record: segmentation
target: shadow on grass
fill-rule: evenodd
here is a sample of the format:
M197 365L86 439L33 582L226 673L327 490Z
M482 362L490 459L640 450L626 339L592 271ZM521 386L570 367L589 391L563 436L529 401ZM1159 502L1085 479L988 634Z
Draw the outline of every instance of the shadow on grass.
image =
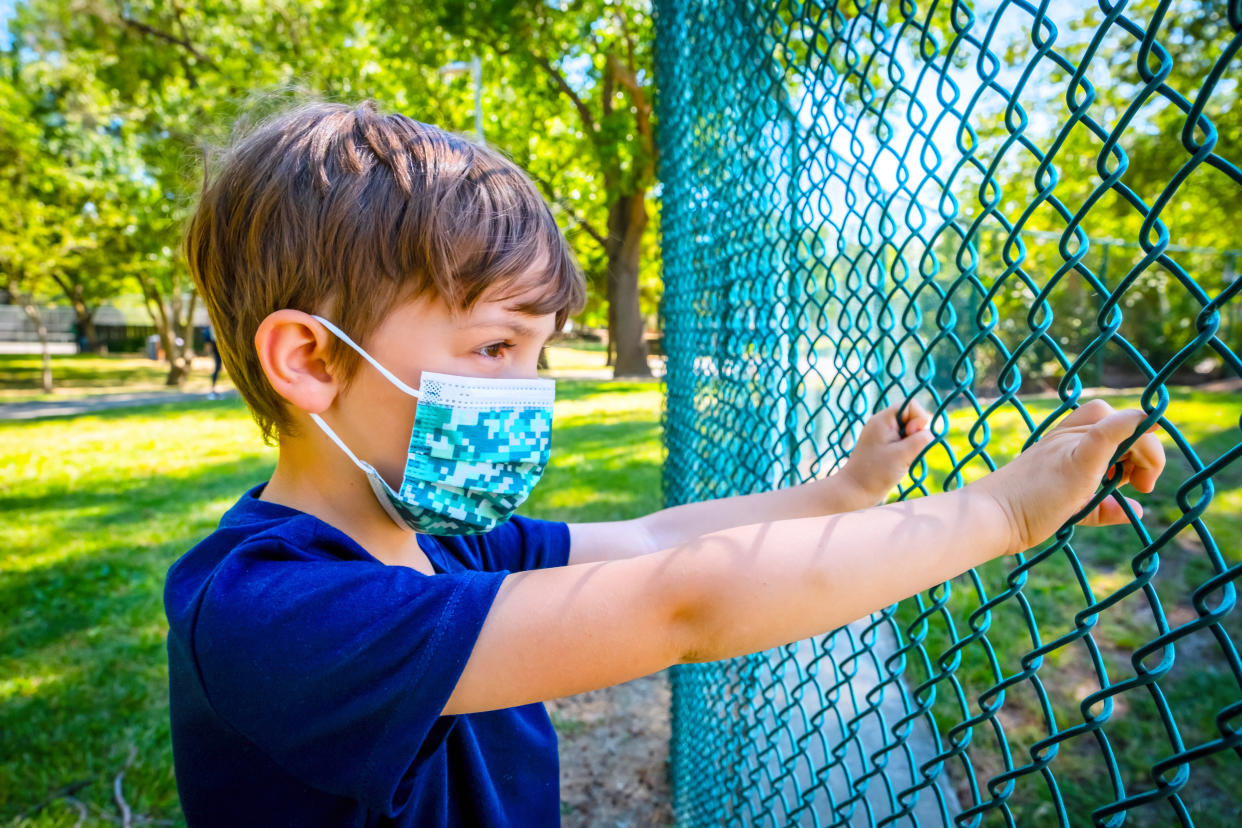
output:
M270 458L251 457L199 465L193 473L104 479L91 489L67 492L58 487L35 496L8 495L0 499L0 510L24 516L25 525L63 531L66 543L78 547L54 563L8 572L0 588L0 605L9 621L0 630L5 680L13 689L0 706L0 728L6 747L0 766L0 815L9 820L34 807L64 785L80 780L89 783L75 795L93 808L92 818L118 816L110 789L116 774L124 768L125 796L136 814L182 823L171 775L165 643L167 629L162 602L163 577L173 561L214 529L220 508L207 505L235 498L270 474ZM40 824L70 810L63 802L48 804L39 815ZM58 525L67 504L86 516ZM131 416L138 411L108 412L107 418ZM126 765L131 744L135 752L134 764ZM144 406L143 415L162 409Z
M129 478L99 481L95 489L67 492L55 489L36 496L0 496L0 510L25 516L27 525L47 524L51 530L67 530L65 543L89 544L91 551L7 574L0 588L0 608L39 607L39 614L17 613L14 621L0 629L0 651L20 656L98 622L132 591L133 583L147 570L135 564L149 557L150 550L169 548L167 566L215 527L215 515L205 515L204 504L238 496L270 475L271 461L264 458L253 458L202 465L193 474L160 476L139 481ZM150 527L174 514L181 514L187 536L148 540ZM42 516L62 513L70 502L73 508L94 512L72 524L58 526Z
M168 367L164 363L142 360L138 354L104 356L84 354L53 355L52 372L55 386L85 388L122 385L137 382L149 383L162 381L167 375ZM42 367L41 354L0 354L0 388L38 391L41 386Z

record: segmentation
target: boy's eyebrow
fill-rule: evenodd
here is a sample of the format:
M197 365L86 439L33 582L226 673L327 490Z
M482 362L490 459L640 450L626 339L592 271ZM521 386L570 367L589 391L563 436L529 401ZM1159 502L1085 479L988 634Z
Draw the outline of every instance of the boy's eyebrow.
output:
M538 332L534 328L518 321L507 320L503 321L488 321L480 322L467 326L470 328L502 328L523 337L532 338L538 336ZM544 340L545 344L558 332L554 330Z

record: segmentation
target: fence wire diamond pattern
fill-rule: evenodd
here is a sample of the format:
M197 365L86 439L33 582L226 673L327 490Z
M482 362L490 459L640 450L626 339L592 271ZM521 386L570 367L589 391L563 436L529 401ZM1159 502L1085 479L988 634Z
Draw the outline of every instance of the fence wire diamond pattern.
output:
M1165 479L1127 526L1061 531L1045 545L980 568L819 638L742 659L674 668L672 771L676 817L684 825L1235 825L1242 793L1242 679L1235 583L1242 572L1242 327L1237 323L1242 215L1242 108L1238 108L1242 4L1196 0L1146 0L1085 7L1065 2L819 2L656 0L657 58L667 379L665 497L669 505L796 484L838 469L868 415L891 402L917 398L934 411L934 442L913 465L893 499L956 488L1003 463L1092 395L1148 411L1170 454Z

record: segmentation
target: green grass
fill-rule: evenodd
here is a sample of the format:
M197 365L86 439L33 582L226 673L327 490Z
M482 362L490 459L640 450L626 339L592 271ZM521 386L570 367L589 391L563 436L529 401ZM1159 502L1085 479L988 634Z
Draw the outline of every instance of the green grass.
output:
M44 826L74 825L78 813L58 791L81 784L72 794L87 807L92 825L120 816L112 795L113 780L124 768L124 796L136 814L182 824L175 788L169 739L163 578L170 563L215 527L219 517L245 489L267 478L275 461L239 400L122 409L77 418L0 424L0 744L0 822ZM626 519L659 508L659 391L656 382L559 381L552 463L523 512L530 516L577 521ZM38 813L19 821L14 818L51 799Z
M213 360L209 357L196 357L191 374L182 388L169 389L164 385L168 370L167 364L132 354L100 355L86 354L56 355L51 358L54 391L50 394L44 393L41 386L42 364L40 355L0 354L0 403L69 399L105 393L144 391L209 391ZM217 390L222 391L232 388L226 373L222 371Z
M199 356L194 361L190 377L181 388L168 389L165 383L167 363L147 359L137 354L94 355L90 354L55 355L51 358L54 390L49 394L41 390L42 365L41 356L36 354L0 354L0 403L72 399L107 393L145 391L208 391L213 363L210 357ZM605 370L605 348L601 343L567 342L548 347L550 373ZM217 390L224 391L232 388L226 372L222 371Z
M606 346L601 343L570 341L572 342L555 342L547 347L546 354L550 372L570 372L606 370Z
M922 641L935 674L951 672L965 693L965 713L947 676L936 681L933 713L945 744L966 716L982 716L981 693L1023 670L1022 658L1037 647L1018 597L1009 597L983 615L981 595L992 599L1006 588L1016 560L1008 558L977 568L978 586L968 573L952 581L947 597L943 589L900 603L896 619ZM1030 747L1053 732L1084 723L1080 702L1101 687L1085 642L1069 640L1045 655L1037 675L1054 717L1049 723L1033 680L1024 680L1007 689L995 718L1004 732L1003 740L987 719L955 735L959 743L968 739L981 800L991 799L985 779L1004 770L1005 743L1015 768L1032 762ZM1187 748L1220 737L1213 715L1242 695L1223 651L1206 629L1175 644L1176 660L1159 684ZM1145 768L1174 752L1150 690L1138 686L1113 698L1113 708L1104 728L1128 794L1155 787ZM1028 571L1021 593L1037 623L1038 646L1075 632L1074 616L1089 604L1066 551L1062 549ZM1157 614L1141 589L1095 615L1091 634L1112 685L1134 678L1133 652L1158 634ZM1096 602L1127 589L1136 578L1130 562L1145 546L1132 526L1077 529L1069 545ZM1237 395L1173 390L1167 414L1205 464L1229 450L1237 441L1242 402ZM1113 799L1100 748L1094 735L1083 734L1061 742L1050 766L1073 825L1091 825L1090 811ZM1215 572L1203 542L1188 528L1158 552L1159 567L1151 583L1170 628L1197 618L1189 594ZM1237 802L1238 760L1230 751L1195 761L1182 796L1198 825L1233 825ZM1234 463L1215 476L1215 496L1203 519L1227 567L1242 561L1242 464ZM1182 514L1175 495L1192 468L1166 434L1163 438L1169 463L1153 494L1130 493L1144 505L1143 524L1153 539ZM1056 824L1048 783L1037 773L1019 778L1007 803L1018 825ZM1016 413L999 412L988 419L993 429L988 451L998 465L1014 455L1028 432ZM1125 824L1152 827L1178 824L1166 801L1131 810ZM975 412L959 411L953 419L950 444L960 460L968 446L965 435ZM927 488L937 490L951 468L946 451L932 454ZM964 802L969 803L965 765L953 758L948 770ZM908 658L908 679L912 687L930 676L914 652ZM1054 409L1051 402L1039 400L1026 403L1036 423ZM1242 641L1236 610L1222 624L1234 642ZM972 635L971 627L986 631L987 647L980 640L955 648L954 643ZM987 468L980 459L963 471L966 481L982 475ZM1106 396L1115 407L1138 406L1136 396ZM999 809L984 819L983 825L1004 825ZM1207 598L1208 606L1219 606L1226 596L1219 589ZM1159 650L1141 662L1151 669L1162 660ZM1104 704L1096 702L1089 712L1101 717ZM990 693L983 701L994 707L1000 700ZM988 646L999 667L999 677L990 662Z

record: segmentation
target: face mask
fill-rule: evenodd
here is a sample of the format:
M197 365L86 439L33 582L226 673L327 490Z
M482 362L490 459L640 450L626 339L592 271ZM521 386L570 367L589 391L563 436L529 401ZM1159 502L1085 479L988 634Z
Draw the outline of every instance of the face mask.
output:
M309 416L365 474L381 506L397 524L421 532L440 535L480 534L504 522L527 497L543 472L549 456L554 380L543 379L513 380L456 376L423 371L419 390L413 389L391 373L326 318L313 317L356 351L396 387L418 401L400 490L394 491L372 466L356 457L316 413Z

